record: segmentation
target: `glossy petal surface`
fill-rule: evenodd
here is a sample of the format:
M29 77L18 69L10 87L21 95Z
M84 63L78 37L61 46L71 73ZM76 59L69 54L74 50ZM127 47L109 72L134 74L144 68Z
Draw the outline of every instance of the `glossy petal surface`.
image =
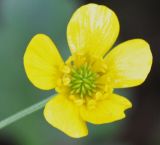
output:
M47 121L53 126L62 131L68 135L72 137L77 138L85 136L89 133L88 132L86 124L81 118L79 114L78 108L77 107L74 103L66 98L66 97L59 95L52 99L47 103L44 111L44 115Z
M115 41L118 35L119 31L119 24L118 19L114 12L112 10L105 6L94 4L89 4L79 8L73 15L68 25L67 32L67 36L70 49L72 53L76 52L80 50L86 51L93 54L96 54L96 56L103 56L111 47Z
M58 67L62 65L63 65L63 61L56 47L52 41L49 37L43 34L39 34L35 36L34 36L28 46L25 53L24 58L24 64L27 75L30 81L37 87L41 89L47 90L52 89L54 88L58 77L59 77L58 71Z
M127 42L122 43L116 47L106 56L105 60L107 64L108 68L108 75L112 81L113 83L114 88L122 88L135 86L139 85L144 82L147 76L150 71L152 63L152 55L151 53L149 44L145 41L141 39L132 39L134 40L125 41Z
M81 114L82 118L88 122L95 124L101 124L108 123L119 120L125 117L124 111L132 106L132 103L131 105L130 101L123 97L115 94L112 94L111 96L106 99L102 101L97 102L97 103L94 109L89 109L86 107L81 108Z

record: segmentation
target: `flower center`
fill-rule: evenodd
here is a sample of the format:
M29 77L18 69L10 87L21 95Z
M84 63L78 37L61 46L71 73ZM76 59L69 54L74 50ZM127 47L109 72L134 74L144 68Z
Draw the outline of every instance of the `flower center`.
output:
M90 69L89 65L85 64L78 68L73 68L71 72L71 79L70 84L71 94L75 94L81 96L79 97L84 98L84 96L91 96L94 92L96 88L95 79L96 81L97 75L97 74Z
M75 53L75 54L68 58L64 65L59 67L60 72L59 73L59 79L57 79L56 87L56 91L62 94L66 95L67 96L69 100L73 101L76 105L81 106L79 105L84 105L90 108L96 107L96 103L100 100L104 99L112 93L113 89L110 82L110 78L108 78L107 71L107 66L104 60L98 57L90 55L88 55L84 53Z

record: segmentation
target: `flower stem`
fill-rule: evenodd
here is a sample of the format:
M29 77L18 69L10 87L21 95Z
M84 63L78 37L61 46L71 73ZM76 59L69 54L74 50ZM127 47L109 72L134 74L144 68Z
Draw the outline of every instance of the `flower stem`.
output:
M1 129L19 120L26 116L31 114L43 108L45 105L54 95L53 95L49 97L48 98L37 103L21 111L16 113L17 114L12 115L9 117L1 121L0 122L0 129Z

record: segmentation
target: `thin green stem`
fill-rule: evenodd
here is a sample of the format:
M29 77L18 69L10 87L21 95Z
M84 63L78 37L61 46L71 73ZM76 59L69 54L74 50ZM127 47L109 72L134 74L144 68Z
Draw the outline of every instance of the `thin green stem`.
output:
M52 96L48 97L48 98L37 103L19 112L1 121L0 122L0 129L1 129L21 119L22 119L22 118L27 116L43 108L47 102L48 102L50 98L54 96L53 94Z

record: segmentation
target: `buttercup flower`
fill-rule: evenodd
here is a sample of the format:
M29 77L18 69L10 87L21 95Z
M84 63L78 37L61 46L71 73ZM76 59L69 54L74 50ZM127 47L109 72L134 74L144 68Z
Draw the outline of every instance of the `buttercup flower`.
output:
M79 8L73 15L67 27L67 36L68 42L72 55L64 62L55 45L49 37L43 34L38 34L33 37L26 50L24 57L24 62L25 70L30 81L37 87L44 90L49 90L54 89L59 93L46 104L44 112L45 119L53 126L57 128L72 137L77 138L85 136L89 133L85 122L88 122L94 124L101 124L108 123L119 120L125 117L124 111L132 106L130 101L119 95L114 93L114 88L123 88L136 86L142 84L145 80L151 68L152 60L152 55L148 43L141 39L134 39L122 43L109 52L109 50L115 42L119 32L119 25L118 18L112 10L105 6L94 4L88 4Z

